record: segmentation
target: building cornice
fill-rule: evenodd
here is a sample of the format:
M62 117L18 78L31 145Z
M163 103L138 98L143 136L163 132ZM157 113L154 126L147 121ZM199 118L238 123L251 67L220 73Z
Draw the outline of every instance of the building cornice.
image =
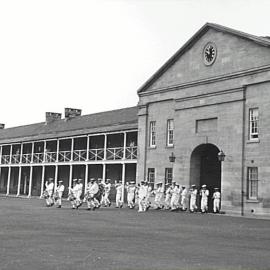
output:
M202 79L194 81L184 83L171 86L163 88L155 89L151 91L144 92L138 93L139 97L154 95L160 93L164 93L172 91L180 90L181 89L193 87L205 84L209 84L218 82L230 79L233 79L246 76L252 75L263 72L270 71L270 65L265 65L267 66L262 66L250 69L240 71L223 75L213 77L205 79Z

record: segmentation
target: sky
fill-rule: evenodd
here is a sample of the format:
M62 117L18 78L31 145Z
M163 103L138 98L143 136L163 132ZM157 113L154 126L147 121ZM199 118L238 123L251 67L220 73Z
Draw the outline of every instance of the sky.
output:
M200 28L207 22L215 23L260 36L270 36L270 1L266 0L130 0L41 0L0 0L0 123L4 123L8 127L17 126L45 121L45 112L59 112L63 114L65 107L82 109L82 114L87 114L127 107L136 106L138 102L137 91L145 82L155 72Z

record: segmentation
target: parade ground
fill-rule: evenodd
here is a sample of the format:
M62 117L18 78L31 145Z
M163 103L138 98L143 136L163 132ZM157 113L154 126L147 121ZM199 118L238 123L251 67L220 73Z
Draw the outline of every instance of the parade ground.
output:
M168 211L159 211L153 210L143 213L128 209L102 208L95 211L86 211L86 207L82 206L79 210L71 210L69 202L65 202L62 209L46 208L43 200L0 197L0 269L15 270L32 270L46 269L69 270L138 269L270 269L270 220L252 219L222 215L206 214L173 213Z

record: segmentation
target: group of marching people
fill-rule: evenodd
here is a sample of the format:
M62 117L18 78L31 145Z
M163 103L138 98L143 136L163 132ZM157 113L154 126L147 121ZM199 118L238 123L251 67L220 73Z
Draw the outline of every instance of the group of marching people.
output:
M115 208L122 208L124 200L123 196L125 188L127 196L127 204L130 209L134 209L137 204L138 208L138 212L145 212L151 207L157 210L163 209L173 211L187 211L188 209L192 213L199 211L202 213L208 212L208 202L210 193L206 185L202 185L201 189L197 189L196 185L192 185L189 190L185 186L181 186L174 181L170 184L163 186L163 182L158 182L155 189L153 189L151 184L146 181L142 181L137 186L134 180L123 185L121 181L116 181L113 185L110 179L103 180L91 178L86 187L84 196L82 198L83 192L83 186L82 179L73 179L73 187L69 188L68 199L71 203L73 209L77 209L85 202L87 205L87 210L94 210L102 206L107 207L111 207L110 195L113 186L115 189ZM49 207L55 205L59 208L61 208L64 189L63 181L58 181L58 184L54 192L54 183L52 178L49 178L45 185L46 188L43 196L46 200L46 205ZM221 194L218 188L215 188L212 198L213 200L213 212L216 213L220 212L220 204ZM200 197L200 209L198 209L199 199ZM151 200L153 196L155 200Z

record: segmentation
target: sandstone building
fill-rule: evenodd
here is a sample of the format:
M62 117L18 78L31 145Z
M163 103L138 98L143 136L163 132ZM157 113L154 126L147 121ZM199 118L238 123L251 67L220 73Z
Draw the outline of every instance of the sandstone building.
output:
M188 187L193 184L200 186L205 183L212 193L215 187L221 188L222 197L222 210L238 214L270 214L270 99L270 38L251 35L215 24L207 23L188 41L138 90L139 102L137 107L81 117L80 112L67 110L65 119L59 119L59 115L47 114L47 122L16 128L4 129L0 131L1 156L0 193L33 196L42 194L44 179L49 176L64 179L66 185L70 185L73 176L84 178L86 183L90 177L121 179L125 181L136 178L138 182L143 179L147 179L153 184L158 181L169 183L174 180Z

